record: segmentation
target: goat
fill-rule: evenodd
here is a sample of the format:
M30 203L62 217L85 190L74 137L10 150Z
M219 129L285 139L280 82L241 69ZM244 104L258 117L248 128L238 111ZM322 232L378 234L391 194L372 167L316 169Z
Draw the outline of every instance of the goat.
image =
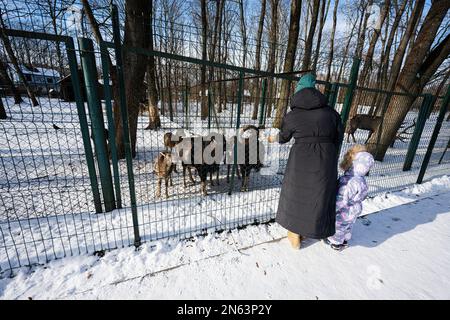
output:
M211 166L209 172L211 185L214 186L212 175L214 173L216 173L216 182L219 186L219 182L220 164L226 159L227 147L227 141L224 135L218 133L214 133L209 136L209 143L207 147L211 149L211 156L214 160L213 164L209 165Z
M352 137L355 144L356 140L354 134L357 129L367 130L369 131L369 135L365 142L365 145L380 125L383 117L378 116L374 116L363 114L358 114L351 118L349 125L347 139L347 143L349 143L350 134Z
M174 134L171 132L166 132L163 138L164 144L166 151L172 151L172 150L177 144L181 142L181 139L177 140L179 141L174 140Z
M261 150L263 151L263 145L259 139L259 131L264 128L263 126L257 127L252 125L248 125L240 129L242 135L249 130L253 130L256 140L256 150L250 150L251 146L251 137L244 137L239 140L235 139L237 143L238 157L238 167L240 171L242 178L241 191L248 191L248 182L251 171L253 168L258 173L263 166L263 162ZM250 155L251 155L250 151L256 151L256 162L252 163ZM227 181L229 179L229 171L230 165L228 165ZM239 154L240 151L245 153L243 155ZM239 170L238 172L238 178L239 176ZM233 145L234 148L234 142Z
M168 192L168 184L170 181L170 186L173 186L172 177L172 172L175 166L172 161L172 156L170 152L160 152L157 157L154 161L154 173L156 174L158 181L156 192L156 197L159 198L161 193L161 186L163 178L165 182L165 193L167 199L169 197Z
M213 135L206 137L199 136L193 137L181 137L181 142L176 145L176 153L181 159L183 170L183 179L184 187L187 188L186 179L186 171L188 171L191 182L195 185L195 181L193 178L191 169L194 168L200 177L201 185L201 191L202 195L207 195L206 185L208 173L209 174L211 183L213 185L212 173L216 173L217 184L219 181L219 174L220 164L223 159L223 149L221 145L223 146L224 137L220 135ZM213 160L210 164L204 157L208 150L213 158Z

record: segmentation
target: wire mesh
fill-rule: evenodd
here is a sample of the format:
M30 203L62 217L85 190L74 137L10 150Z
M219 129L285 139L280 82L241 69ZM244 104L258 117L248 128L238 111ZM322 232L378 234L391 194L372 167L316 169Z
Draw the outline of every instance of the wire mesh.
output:
M0 124L4 139L0 139L0 272L46 262L53 259L84 253L91 253L134 244L127 166L124 159L118 162L122 208L107 213L96 213L92 188L73 90L73 86L79 86L86 101L84 80L79 83L71 83L66 46L47 40L10 37L13 49L21 65L30 77L29 83L40 105L33 106L13 68L4 47L0 45L0 55L24 102L17 105L11 87L2 80L0 95L7 117ZM214 231L221 231L271 221L275 216L280 189L291 145L263 144L266 151L266 168L260 172L251 171L247 192L239 192L243 180L236 177L232 195L227 177L228 166L222 162L219 168L219 183L208 176L207 195L202 197L198 175L194 172L195 183L184 186L183 171L180 164L172 175L173 185L169 186L169 197L156 197L158 182L154 170L154 161L165 148L163 134L183 128L195 135L205 135L208 130L235 132L238 116L241 126L262 124L267 129L274 125L278 106L289 105L289 98L280 98L281 78L275 74L283 69L279 62L272 77L243 79L243 91L239 92L239 71L223 68L206 68L206 89L200 83L202 65L157 56L155 60L157 72L158 106L162 128L158 130L147 130L150 120L149 110L142 108L137 121L136 156L133 160L139 227L142 242L171 237L184 239ZM388 148L383 161L377 161L368 178L370 195L375 195L401 189L414 183L434 127L442 98L438 98L432 111L427 115L410 170L402 171L424 100L422 95L416 99L404 118L393 145ZM86 20L81 19L81 24L72 23L74 15L79 14L80 3L72 1L61 1L55 30L37 2L2 2L5 22L9 28L94 39ZM155 50L201 59L200 26L189 21L167 19L162 11L157 11L153 23ZM383 112L383 103L389 96L395 101L396 93L374 90L372 85L356 89L347 129L351 128L352 118L357 115L368 115L366 123L374 129L383 128L386 120L397 116L400 108L391 108L392 112ZM450 172L449 121L445 121L439 134L425 179ZM246 68L254 65L255 41L249 37L247 51L242 52L240 35L231 37L237 31L230 25L229 39L222 39L217 49L222 51L227 40L229 55L218 62L241 67L245 56ZM343 110L350 74L351 58L337 56L331 67L331 80L336 86L334 107L339 113ZM98 85L106 129L109 125L106 116L105 85L101 80L103 75L101 51L96 43L94 49L99 80ZM101 30L105 41L112 41L111 24L108 6L99 2L95 9L102 23ZM340 158L353 143L364 143L371 132L356 123L354 137L348 134L343 141ZM327 53L318 56L317 76L319 80L318 89L325 94L331 83L324 82ZM208 118L201 118L203 96L208 106ZM285 47L277 43L276 54L281 62ZM267 39L263 42L262 56L267 57L270 45ZM260 68L266 71L268 60L264 57ZM113 50L108 49L112 62L116 61ZM237 115L240 100L242 113ZM292 83L289 97L295 91ZM95 160L97 176L100 168ZM76 49L78 63L81 53ZM85 104L85 111L89 115L89 107Z

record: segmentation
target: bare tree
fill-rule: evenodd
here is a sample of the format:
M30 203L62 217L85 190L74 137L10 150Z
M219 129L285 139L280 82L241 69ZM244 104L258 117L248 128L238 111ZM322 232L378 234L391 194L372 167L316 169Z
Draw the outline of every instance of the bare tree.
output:
M14 97L14 104L19 104L23 102L23 100L18 89L8 74L6 65L1 59L0 62L0 78L1 82L5 84L9 89L13 95Z
M86 0L82 0L83 10L84 14L88 21L96 41L99 45L103 41L103 37L100 29L100 25L95 17L92 9L90 3ZM119 102L120 104L119 86L117 77L116 68L113 64L109 53L106 58L107 58L108 63L110 71L112 87L112 93L114 102L113 105L113 109L115 114L120 114L120 107ZM120 118L115 117L115 127L118 128Z
M381 73L379 82L380 84L380 89L384 89L386 84L385 83L387 75L389 64L389 60L391 56L391 50L395 36L398 30L399 24L404 13L408 0L403 0L401 6L397 9L393 24L390 31L382 56L381 65Z
M420 20L425 3L425 0L417 0L410 18L405 32L399 44L394 56L391 66L390 74L388 84L386 89L389 91L393 90L395 86L405 54L408 43L413 34L413 32Z
M356 18L353 23L348 37L346 42L344 45L344 51L341 57L341 62L338 73L337 78L337 82L341 81L341 79L344 67L346 65L348 54L350 47L351 41L355 32L356 27L358 19L357 15Z
M368 0L367 2L363 1L361 3L361 12L362 10L361 20L358 31L358 38L356 47L355 52L355 56L361 58L364 47L366 34L367 25L369 17L370 17L371 13L370 9L373 4L373 0Z
M339 0L335 0L333 12L333 25L330 38L330 49L328 57L327 67L327 71L326 82L329 82L331 77L331 70L332 64L334 57L334 44L336 31L337 17L337 13L339 2Z
M49 0L41 1L37 0L36 4L42 12L46 14L50 19L50 23L52 30L53 34L57 35L61 34L58 27L58 20L60 16L64 14L68 7L69 7L73 4L75 0ZM63 60L60 43L56 42L55 44L58 67L58 70L61 76L65 75L65 70Z
M6 27L2 17L2 13L0 10L0 23L1 29L0 36L2 40L9 59L11 62L19 78L26 90L28 95L31 100L33 106L38 106L39 104L36 98L34 93L30 87L24 75L17 59L13 50L9 39L5 31Z
M297 45L299 33L299 24L301 12L301 1L297 0L291 0L290 18L289 29L288 42L284 61L284 65L283 72L292 72L294 67L296 52ZM281 127L281 122L286 110L288 103L288 99L290 92L291 81L287 80L282 80L281 85L280 96L278 102L275 119L273 125L276 129Z
M313 7L312 11L311 22L307 38L305 44L303 60L302 65L302 70L308 70L311 66L311 56L314 37L315 32L319 13L320 4L320 0L313 0Z
M273 73L275 72L276 60L276 47L278 32L278 20L279 0L270 0L271 12L271 22L269 36L269 50L268 67L267 71ZM272 77L269 77L267 86L268 94L267 116L270 116L272 111L272 107L274 91L274 81Z
M132 152L133 158L136 154L137 121L139 113L139 103L142 97L144 78L146 70L147 61L147 57L141 55L132 51L124 51L123 54L125 94L128 115ZM125 12L126 16L125 21L124 46L133 47L148 48L150 36L149 33L149 26L151 22L150 7L150 3L146 1L134 0L127 0L125 4ZM120 110L115 109L114 113L116 125L116 140L119 160L125 157L125 150L123 142L123 130Z
M216 8L214 20L214 26L212 43L211 43L209 56L211 61L213 62L220 59L220 47L221 30L222 24L221 24L225 1L223 0L217 0L216 4ZM209 76L210 88L212 88L211 84L214 79L215 74L213 66L211 66L209 72ZM220 101L218 101L219 107L220 108ZM220 82L219 84L219 91L220 89ZM208 94L212 94L209 91ZM217 54L217 59L215 58ZM217 111L221 112L221 110ZM214 97L215 99L215 94Z
M154 56L147 56L147 68L146 72L147 88L147 95L149 106L149 123L146 129L152 129L152 128L156 130L158 126L153 122L154 118L150 109L156 110L159 115L159 111L157 110L158 100L158 94L156 82L156 73L155 60ZM149 28L149 33L148 48L151 52L154 50L153 27L152 19L153 15L153 0L149 1L150 21L148 28Z
M328 13L330 2L330 0L322 0L320 12L320 17L319 32L317 38L315 51L314 56L313 64L312 68L313 72L316 72L317 68L318 61L320 53L321 43L322 39L322 35L324 27Z
M4 107L3 102L0 96L0 119L7 119L7 116L6 111Z
M246 26L244 9L243 0L239 0L240 20L240 26L242 42L242 49L243 47L242 54L242 65L245 69L246 65L247 51L247 33ZM241 113L242 115L244 111L245 104L242 104Z
M264 25L265 16L266 10L266 0L262 0L261 4L261 8L258 25L258 29L256 39L255 65L255 70L261 70L261 52L262 36ZM257 119L258 109L260 101L259 102L260 92L260 79L256 78L253 83L253 95L255 98L252 116L252 119L255 120Z
M385 0L384 6L380 13L378 21L373 29L373 33L371 37L369 47L365 56L363 68L360 75L359 82L360 86L365 86L368 74L372 71L373 59L376 45L380 36L381 30L382 28L388 13L390 9L390 0Z
M201 0L201 11L202 33L202 60L207 60L207 38L208 28L207 11L206 0ZM208 109L206 91L206 66L202 64L201 69L201 119L204 120L208 117Z
M395 138L397 132L416 97L423 89L437 69L450 54L450 34L433 48L432 47L438 30L450 7L449 1L433 1L429 10L423 22L419 32L412 46L410 53L406 58L395 85L395 91L409 94L404 96L397 95L391 99L385 111L386 116L382 128L379 127L368 141L368 148L374 154L376 159L382 161L389 146ZM379 144L376 142L379 138Z

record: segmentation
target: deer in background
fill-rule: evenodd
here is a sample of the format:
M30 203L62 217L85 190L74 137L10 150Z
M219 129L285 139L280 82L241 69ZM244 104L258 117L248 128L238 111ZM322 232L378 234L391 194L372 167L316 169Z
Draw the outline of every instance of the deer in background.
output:
M354 142L357 143L354 135L357 129L365 130L369 131L369 135L364 144L367 144L372 135L378 128L381 124L383 118L379 116L374 116L362 114L355 115L350 121L347 138L347 144L349 141L350 134L352 137ZM393 147L396 140L400 140L401 142L405 142L410 134L412 136L412 132L407 131L415 127L416 123L416 119L413 119L413 123L410 125L405 127L405 123L400 126L401 131L398 132L395 137L390 146Z
M354 134L357 129L365 130L369 131L369 135L364 143L365 145L372 135L377 129L380 125L383 117L378 116L374 116L363 114L358 114L351 118L349 122L349 126L347 138L347 143L349 143L350 134L352 137L355 144L356 140Z

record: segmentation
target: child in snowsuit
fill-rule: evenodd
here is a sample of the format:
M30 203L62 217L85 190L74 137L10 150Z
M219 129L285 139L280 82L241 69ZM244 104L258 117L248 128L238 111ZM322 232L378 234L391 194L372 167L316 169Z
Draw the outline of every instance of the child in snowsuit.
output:
M344 171L344 175L339 178L338 185L338 190L336 202L336 217L335 234L324 241L334 249L339 251L348 246L348 241L350 240L352 228L357 218L362 213L362 201L367 197L368 187L365 178L374 163L374 159L372 155L366 151L365 146L361 145L356 145L349 149L340 165Z

